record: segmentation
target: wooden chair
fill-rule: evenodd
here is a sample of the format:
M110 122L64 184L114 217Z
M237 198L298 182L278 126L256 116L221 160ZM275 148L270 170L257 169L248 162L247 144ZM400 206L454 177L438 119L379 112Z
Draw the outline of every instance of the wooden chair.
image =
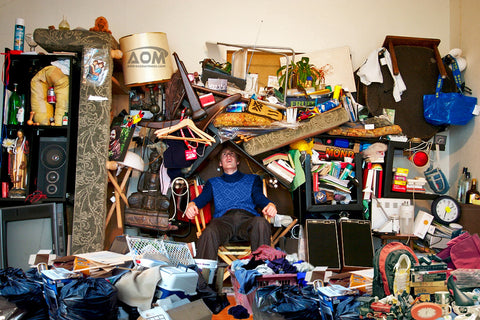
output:
M220 246L218 252L218 257L223 261L229 266L236 260L248 256L251 252L251 248L249 244L245 242L236 242L234 243L230 243ZM287 227L279 227L276 231L271 238L271 245L273 248L277 244L281 237L285 236L296 224L298 221L298 219L294 219ZM195 216L195 222L197 230L196 234L198 239L200 237L203 231L206 227L206 222L204 214L203 209L199 209L199 215ZM196 179L193 183L196 197L200 194ZM230 275L229 271L225 269L223 280L227 279ZM265 180L264 182L264 193L266 193ZM270 219L266 217L266 218L270 223Z

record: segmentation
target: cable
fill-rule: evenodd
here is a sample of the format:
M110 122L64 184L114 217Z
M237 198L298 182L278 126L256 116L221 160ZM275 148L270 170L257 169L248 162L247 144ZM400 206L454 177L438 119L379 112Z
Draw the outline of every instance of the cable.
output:
M174 207L174 212L173 216L169 218L169 222L173 220L177 213L177 206L175 198L175 196L181 197L185 195L186 193L187 197L187 206L189 202L189 191L188 184L187 180L182 177L176 177L172 182L170 188L171 188ZM187 187L183 193L177 193L175 190L177 187L180 191L182 184ZM184 209L182 217L186 214L185 213L186 208Z

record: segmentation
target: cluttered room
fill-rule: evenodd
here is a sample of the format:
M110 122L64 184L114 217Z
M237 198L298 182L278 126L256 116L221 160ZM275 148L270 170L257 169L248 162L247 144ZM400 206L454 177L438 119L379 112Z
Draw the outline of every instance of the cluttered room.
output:
M0 165L0 320L42 319L199 320L209 319L428 320L478 320L480 316L480 223L480 201L478 157L475 147L478 81L473 75L480 69L474 55L480 51L468 25L454 23L468 18L480 5L468 0L443 1L439 16L450 18L448 30L394 28L396 21L387 22L385 30L372 31L360 45L352 38L319 38L309 44L271 36L268 13L251 13L259 21L247 28L248 37L241 37L241 28L229 28L230 37L208 23L203 34L185 44L185 32L146 21L145 29L123 14L116 17L94 13L88 20L67 14L51 14L44 22L31 18L33 14L7 4L1 27L12 31L1 35L3 96ZM188 20L190 10L177 3L169 20L181 16ZM435 22L438 18L421 5L417 14ZM406 1L396 14L409 16ZM388 18L393 7L381 5ZM202 13L213 9L213 5L201 8ZM361 13L368 10L355 3Z

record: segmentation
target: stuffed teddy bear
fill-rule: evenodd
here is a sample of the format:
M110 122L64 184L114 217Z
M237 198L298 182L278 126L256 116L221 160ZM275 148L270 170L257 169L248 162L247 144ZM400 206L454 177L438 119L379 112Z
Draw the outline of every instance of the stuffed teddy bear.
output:
M108 22L106 18L102 16L98 17L97 17L95 21L95 26L89 29L89 31L93 31L106 32L111 34L111 31L107 28L109 28Z

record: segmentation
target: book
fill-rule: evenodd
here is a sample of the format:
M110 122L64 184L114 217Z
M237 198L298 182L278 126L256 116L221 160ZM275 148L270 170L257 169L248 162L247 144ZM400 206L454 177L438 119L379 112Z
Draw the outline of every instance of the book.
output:
M317 192L319 191L319 187L318 172L312 172L312 188L313 192Z
M295 174L283 167L276 161L272 161L267 165L267 169L268 169L276 176L281 179L282 179L287 182L290 183L292 182L295 176Z
M351 193L351 191L349 188L329 182L319 181L319 191L323 190L328 191L335 193L338 191L341 191L345 193Z
M295 171L288 162L282 159L280 159L276 161L278 164L290 172L294 175L295 175Z
M275 153L263 159L262 161L264 165L268 165L270 162L275 161L281 159L286 160L284 161L289 161L289 155L286 153Z
M349 182L349 180L342 180L333 176L329 174L325 175L321 175L319 178L320 181L329 182L340 185L340 186L347 187Z

